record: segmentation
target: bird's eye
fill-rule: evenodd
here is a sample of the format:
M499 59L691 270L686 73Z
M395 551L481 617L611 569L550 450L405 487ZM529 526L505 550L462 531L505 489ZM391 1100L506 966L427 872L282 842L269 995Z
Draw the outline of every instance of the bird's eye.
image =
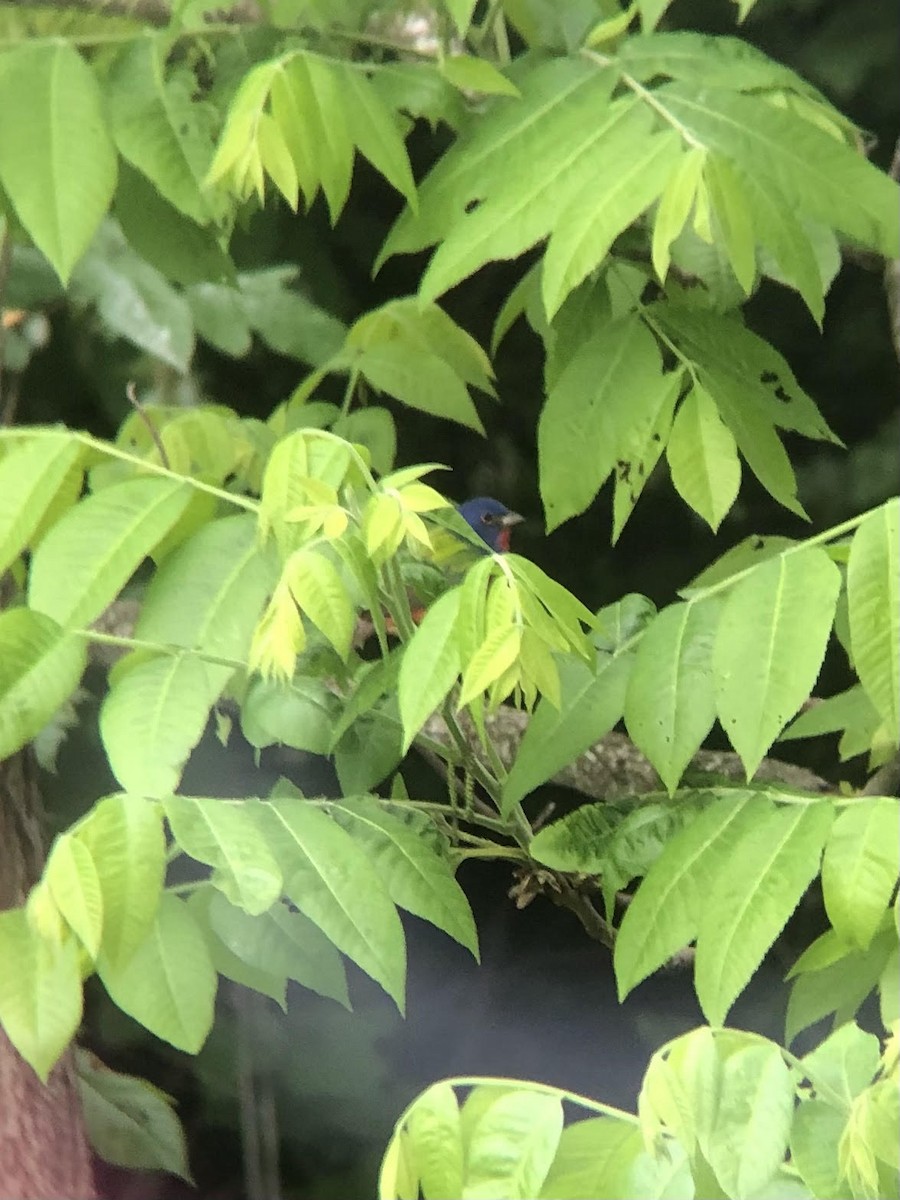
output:
M486 525L492 525L495 519L493 514L489 512L484 512L481 517L482 523Z

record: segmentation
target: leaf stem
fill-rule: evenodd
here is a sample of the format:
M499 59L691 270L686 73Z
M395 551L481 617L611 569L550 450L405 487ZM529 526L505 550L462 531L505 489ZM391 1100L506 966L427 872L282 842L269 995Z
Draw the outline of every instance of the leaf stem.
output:
M164 466L148 461L121 449L113 444L88 434L52 426L22 426L1 430L0 439L23 438L58 438L65 434L72 440L100 453L129 463L139 470L169 478L211 495L221 500L256 514L259 507L258 502L248 497L203 482L192 476L182 474Z
M586 47L581 49L580 54L601 67L613 66L623 83L640 99L651 108L668 124L675 129L687 144L697 149L707 149L704 144L656 98L655 94L627 72L618 67L615 59Z
M75 635L97 644L120 647L126 650L142 649L155 653L172 657L191 655L209 664L225 666L236 670L249 671L249 666L246 662L209 654L199 649L155 642L149 640L103 633L92 629L81 628L70 631Z

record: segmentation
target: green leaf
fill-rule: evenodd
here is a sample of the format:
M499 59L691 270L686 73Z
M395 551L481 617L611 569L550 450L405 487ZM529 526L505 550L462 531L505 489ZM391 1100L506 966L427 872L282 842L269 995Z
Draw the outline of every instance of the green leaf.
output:
M82 447L67 434L61 434L57 437L39 438L14 448L0 460L0 573L5 572L23 550L36 540L45 516L53 510L55 498L80 489Z
M713 657L719 718L750 778L782 728L811 694L822 663L831 628L841 580L840 573L824 551L811 546L763 563L735 584L728 596L721 616Z
M86 665L86 647L82 639L66 634L51 618L25 608L11 608L0 612L0 760L9 757L33 738L51 719L57 710L75 690Z
M346 798L332 810L337 820L368 849L370 858L394 903L447 933L478 958L478 939L473 917L467 898L454 877L448 861L425 840L421 832L384 807L374 798Z
M617 541L641 494L652 474L670 434L676 400L682 388L683 370L678 367L659 378L653 390L653 404L629 427L624 427L614 474L613 519L613 545Z
M233 953L219 934L211 928L210 914L214 901L220 901L248 922L256 922L257 918L248 917L244 911L228 904L223 895L213 888L199 887L188 895L187 903L204 936L212 964L217 973L225 978L273 999L284 1012L287 1008L287 974L279 971L249 964ZM340 962L337 952L331 947L334 956Z
M714 586L770 559L780 556L785 549L798 545L794 539L776 535L765 537L757 535L749 535L726 552L698 575L685 587L679 590L679 594L685 598L690 598L708 587Z
M165 871L165 840L161 813L157 805L137 796L114 795L99 801L78 825L73 835L85 845L92 857L100 885L103 915L102 954L107 961L126 963L153 923L161 892Z
M158 798L176 791L186 759L199 741L206 726L210 710L234 672L234 668L206 662L188 653L148 657L142 652L133 653L119 663L114 680L101 708L100 731L112 770L123 787L138 794Z
M340 700L323 681L313 678L298 677L286 683L258 678L252 680L241 707L241 729L250 744L259 750L276 742L314 754L328 754L332 748L333 732L341 710Z
M265 913L253 916L232 904L221 894L213 894L209 902L208 917L211 929L230 953L251 969L292 979L320 995L335 1000L346 1008L350 1007L344 965L335 947L315 924L302 913L290 910L282 903L276 904Z
M273 547L258 548L256 522L251 513L212 520L165 558L146 591L135 630L136 639L200 650L210 655L245 660L253 631L278 575Z
M654 221L651 255L653 266L660 280L665 281L671 258L670 249L673 241L679 236L690 214L706 157L704 149L695 146L683 153L678 166L671 172L662 192ZM625 45L626 50L632 43L648 40L631 38Z
M297 268L280 266L239 274L238 279L242 309L251 326L272 350L316 367L321 366L339 351L346 331L343 323L330 313L315 304L293 285L297 275Z
M878 1069L880 1053L878 1039L873 1033L863 1032L855 1022L850 1022L835 1030L828 1038L802 1059L807 1076L817 1093L825 1086L838 1093L849 1107L853 1099L870 1084Z
M471 23L473 13L476 6L476 0L443 0L443 6L452 18L460 37L465 38Z
M164 802L163 807L177 845L185 854L214 868L213 882L230 901L254 916L266 911L281 896L282 886L281 872L263 837L244 808L218 800L171 796Z
M628 109L603 142L604 154L596 168L569 200L558 216L544 259L542 278L542 294L547 315L551 320L566 297L606 256L615 238L636 220L661 194L681 158L681 139L673 129L655 133L652 113L646 108Z
M256 806L256 817L284 874L286 895L343 952L385 989L402 1012L406 969L405 943L401 923L382 881L363 849L327 815L306 801L276 800Z
M150 554L185 511L192 495L190 487L174 480L142 477L113 485L82 500L52 527L33 555L29 584L29 606L52 617L62 625L81 626L90 624L116 596L146 556ZM60 587L59 580L66 580L65 588Z
M451 420L482 433L484 429L468 390L449 364L435 354L417 349L407 343L398 341L377 344L363 351L354 361L354 366L376 390L387 393L412 408Z
M0 974L0 1023L13 1046L32 1067L45 1084L52 1068L75 1034L82 1017L82 991L77 944L72 938L60 942L44 938L33 930L22 907L0 912L0 959L8 966Z
M695 983L700 1005L711 1024L722 1024L735 999L742 992L818 871L822 849L834 813L829 803L789 806L758 817L749 833L742 838L729 864L723 863L706 901L697 936Z
M186 286L199 284L208 280L234 280L234 266L217 236L215 227L204 227L196 224L162 196L148 179L137 170L122 161L114 204L114 214L127 241L138 255L170 281ZM196 310L187 296L192 316L197 325Z
M514 258L545 237L570 198L602 163L605 135L635 102L628 99L609 103L616 75L574 56L542 62L518 80L523 98L495 101L488 113L443 156L424 181L419 194L420 212L405 211L393 228L379 256L378 264L395 253L411 253L444 239L425 274L420 289L423 298L432 299L490 260ZM540 173L532 170L535 162L543 164Z
M252 344L251 327L242 302L241 294L236 288L204 281L187 289L186 296L197 333L203 339L224 353L235 358L241 358L249 352Z
M417 194L410 164L396 119L383 102L377 89L371 85L371 75L364 75L357 64L343 62L337 69L340 75L339 94L349 134L359 151L392 186L404 196L414 210L417 206ZM329 64L333 70L337 64Z
M560 661L561 703L559 708L542 699L529 723L513 764L503 784L502 810L505 815L528 794L591 747L615 725L622 715L629 675L634 661L632 656L622 655L618 657L600 656L595 669L580 661L566 658Z
M676 604L662 611L649 626L640 641L627 692L624 715L629 734L656 769L670 793L675 789L684 770L712 727L716 713L712 666L712 657L721 606L714 601L694 604Z
M204 107L193 99L198 85L193 72L184 68L174 68L166 78L166 47L162 39L150 36L133 40L117 58L107 78L107 98L113 136L120 153L152 182L165 199L193 222L203 225L222 212L222 206L202 185L212 157L212 143L209 117Z
M825 847L822 866L822 882L826 912L836 933L852 946L865 950L874 936L890 902L900 870L900 802L893 799L859 800L839 813Z
M713 400L704 388L695 384L681 403L674 421L666 449L673 484L686 503L698 513L715 532L734 503L740 487L741 469L734 436L720 418Z
M785 1022L785 1044L790 1044L801 1031L832 1013L841 1013L836 1025L852 1018L866 999L877 987L891 954L896 948L896 931L889 928L877 932L866 951L847 950L831 930L808 949L815 950L829 938L833 938L828 964L817 967L810 961L808 971L803 964L804 954L793 969L794 973L803 965L803 972L794 981L789 998ZM838 957L833 956L842 950Z
M879 718L862 686L857 684L843 692L819 701L801 713L782 734L779 740L784 741L799 739L837 732L856 727L873 728L878 724Z
M166 892L161 898L152 927L124 964L102 956L98 963L98 973L111 998L121 1009L159 1037L177 1048L195 1054L199 1052L212 1026L217 980L202 933L185 902Z
M623 443L635 423L646 417L652 424L659 408L662 373L660 354L654 337L636 315L588 330L549 391L538 425L540 485L549 531L587 508L615 466Z
M404 749L408 749L424 722L440 706L458 677L461 669L460 651L454 636L461 592L456 588L439 598L428 610L410 642L404 649L398 677L398 691L399 709L404 731Z
M897 185L854 148L790 112L758 98L711 86L698 92L686 85L668 84L654 92L656 99L702 143L719 152L749 173L765 179L770 190L781 193L781 202L830 226L889 258L898 255L900 247L896 225Z
M516 663L521 649L522 631L514 626L497 626L488 629L485 639L465 666L457 702L457 710L472 702L497 681Z
M715 1120L704 1147L705 1156L728 1195L738 1197L754 1195L774 1177L785 1156L794 1112L794 1083L780 1048L771 1043L744 1046L728 1056L722 1065L721 1086Z
M810 1188L814 1196L823 1200L838 1200L850 1194L848 1181L841 1175L838 1159L838 1147L847 1123L847 1114L833 1107L821 1099L811 1099L800 1104L796 1113L791 1132L790 1147L791 1160L803 1180Z
M744 292L749 295L755 282L757 270L752 212L748 205L740 178L724 157L714 154L708 154L704 168L704 178L715 214L717 228L735 276Z
M466 54L455 53L444 58L440 65L441 74L455 87L465 92L478 93L485 95L502 95L519 97L520 93L517 87L493 65L485 59Z
M174 1101L145 1079L113 1071L90 1052L79 1048L76 1052L76 1067L80 1097L91 1148L106 1162L133 1170L167 1171L191 1183L185 1134L174 1108Z
M345 662L349 656L355 623L355 616L346 588L336 567L322 554L301 549L292 555L285 567L285 576L292 595L299 608L317 627Z
M102 224L94 240L72 275L70 294L76 305L94 305L105 329L114 337L121 337L183 374L188 371L194 350L194 331L190 310L184 297L156 269L139 257L126 241L120 228L110 219Z
M439 1083L430 1087L417 1098L405 1122L408 1135L407 1148L415 1163L415 1169L420 1179L422 1193L430 1200L450 1200L463 1195L464 1159L459 1107L454 1090L449 1083Z
M500 1094L477 1119L469 1132L465 1169L464 1197L468 1200L486 1200L500 1196L514 1200L525 1200L538 1195L555 1156L563 1125L562 1105L558 1097L533 1091L517 1090Z
M750 830L757 824L761 810L768 811L764 802L751 792L734 790L715 802L672 838L642 881L624 915L616 942L614 964L620 1000L674 954L696 938L704 909L723 863L727 862Z
M853 658L860 680L873 703L888 726L889 734L896 742L900 722L900 573L900 501L894 499L869 516L859 527L852 541L847 576L850 627Z
M604 804L582 804L573 812L539 830L530 844L529 851L535 860L555 870L585 874L601 874L608 855L610 840L619 822Z
M375 406L370 406L339 417L332 426L333 432L348 441L363 445L369 451L373 470L381 476L392 470L396 456L397 442L396 427L393 415L386 409Z
M16 120L5 119L0 126L0 181L26 231L49 260L64 283L91 240L111 200L116 180L116 153L107 128L100 90L93 72L70 43L58 38L24 43L4 53L0 61L0 111L16 114Z
M103 896L99 877L90 849L74 835L66 833L55 840L43 873L43 878L59 911L92 957L96 958L100 949L103 921Z
M653 1154L645 1149L641 1131L629 1122L602 1117L574 1122L563 1130L556 1155L540 1194L540 1200L569 1200L573 1197L629 1197L662 1200L693 1194L687 1157L680 1144L674 1141L667 1142L665 1154Z

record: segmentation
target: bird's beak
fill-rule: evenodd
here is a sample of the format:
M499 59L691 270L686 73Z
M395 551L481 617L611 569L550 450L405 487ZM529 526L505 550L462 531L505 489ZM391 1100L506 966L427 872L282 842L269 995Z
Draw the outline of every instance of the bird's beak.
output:
M521 514L510 511L500 518L500 524L505 528L510 528L523 522L525 519Z

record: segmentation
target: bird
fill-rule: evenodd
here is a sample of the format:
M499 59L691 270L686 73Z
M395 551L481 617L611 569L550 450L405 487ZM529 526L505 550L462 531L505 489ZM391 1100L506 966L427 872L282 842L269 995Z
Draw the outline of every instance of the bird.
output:
M457 506L457 511L494 553L505 553L509 551L511 528L525 520L521 515L508 509L503 503L491 497L474 497Z

